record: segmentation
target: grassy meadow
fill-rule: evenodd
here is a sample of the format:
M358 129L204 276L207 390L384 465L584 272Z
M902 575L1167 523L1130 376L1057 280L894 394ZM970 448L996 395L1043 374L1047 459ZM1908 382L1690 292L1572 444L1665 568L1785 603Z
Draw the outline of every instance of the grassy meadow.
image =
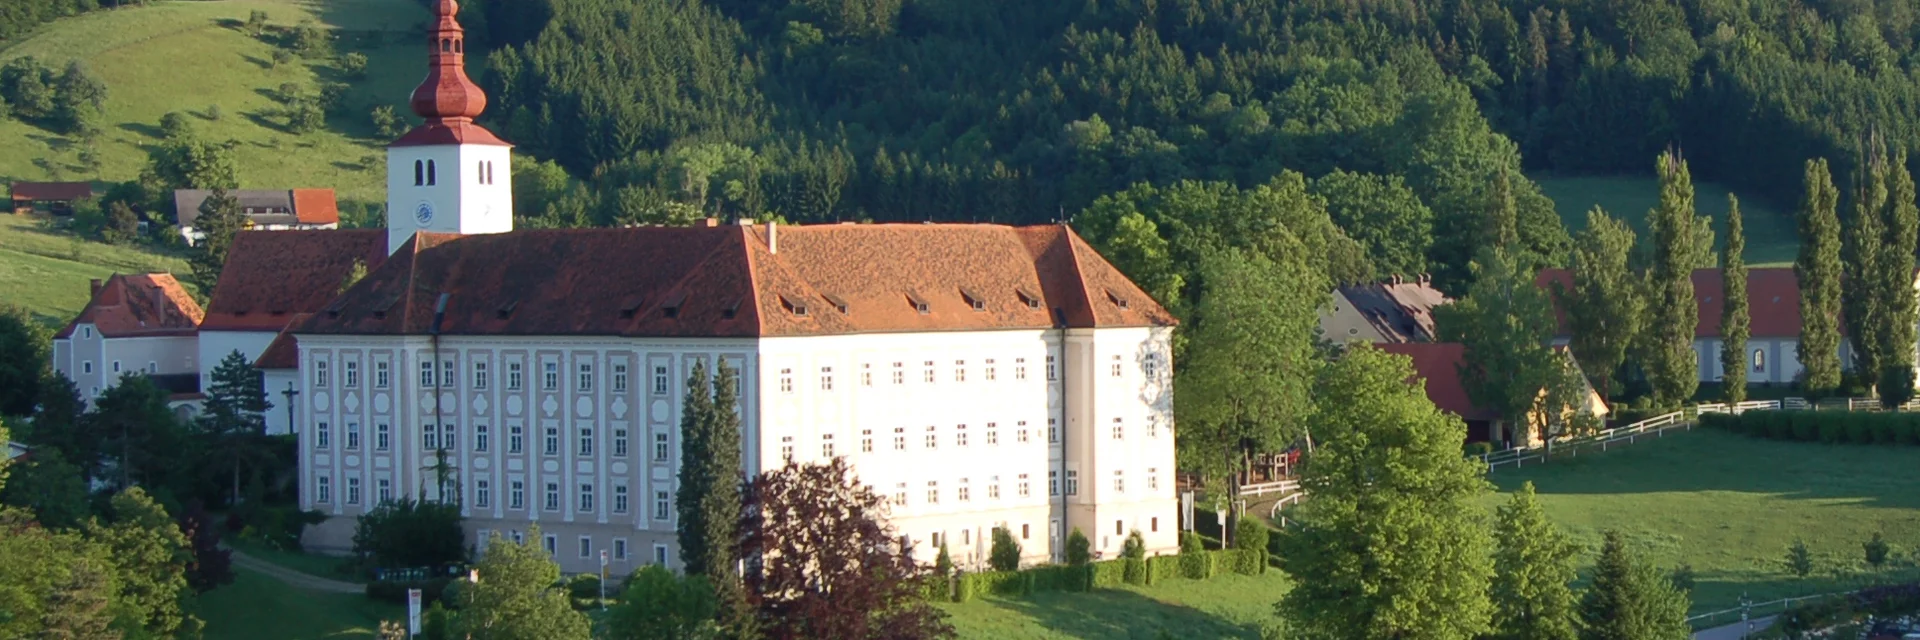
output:
M1261 576L1222 575L1205 581L1177 580L1152 586L1125 586L1086 593L1040 592L1025 598L988 597L965 603L941 604L963 638L1030 640L1127 638L1146 640L1161 638L1261 638L1261 628L1275 622L1273 605L1287 589L1287 578L1276 569Z
M368 114L374 105L395 105L404 115L407 96L424 75L424 46L416 29L429 18L421 4L403 0L215 0L155 2L146 6L95 12L54 22L15 42L0 43L0 61L30 55L58 70L76 58L107 85L109 92L98 150L102 165L96 175L79 163L77 140L15 120L0 121L0 178L11 180L73 180L122 181L134 178L146 163L146 148L159 140L159 119L170 112L190 113L203 138L239 142L236 154L242 188L334 187L343 199L384 202L383 140L376 140ZM241 27L253 10L267 11L272 26L289 28L309 19L334 30L336 53L360 52L370 58L364 79L340 78L333 59L301 59L275 66L273 36L255 37ZM320 81L350 82L339 114L329 117L326 129L303 135L286 132L275 95L283 84L294 83L311 95Z
M381 620L405 620L405 607L378 602L359 594L318 593L296 589L274 578L247 569L235 567L236 581L198 596L192 610L206 622L204 640L256 640L266 638L285 640L320 640L373 638Z
M1585 228L1587 212L1597 205L1611 216L1627 220L1644 241L1647 231L1646 212L1658 205L1658 181L1652 176L1543 176L1532 177L1555 203L1559 214L1570 233L1576 234ZM1741 202L1747 245L1744 253L1749 266L1789 266L1796 255L1798 243L1793 210L1776 207L1756 197L1742 197ZM1728 189L1716 183L1695 181L1695 211L1711 219L1716 236L1716 252L1723 248Z
M23 306L50 326L62 325L79 313L89 300L89 280L97 278L103 279L114 273L167 272L185 275L189 270L181 257L151 252L143 247L110 245L84 241L66 232L47 229L45 218L0 213L0 303Z

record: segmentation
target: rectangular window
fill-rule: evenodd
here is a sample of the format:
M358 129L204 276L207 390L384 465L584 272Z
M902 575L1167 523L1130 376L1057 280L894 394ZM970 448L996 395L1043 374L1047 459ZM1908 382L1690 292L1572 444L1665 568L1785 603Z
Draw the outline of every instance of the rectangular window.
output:
M935 378L934 361L925 361L923 366L924 370L924 382L931 384L935 382Z
M327 476L320 476L316 478L316 502L321 503L331 503L331 478Z
M1049 443L1057 444L1059 441L1059 434L1056 418L1049 418L1048 423L1047 434Z
M545 490L544 509L548 511L558 511L560 503L560 492L558 483L548 482L545 486Z
M359 423L355 422L349 422L346 426L346 444L345 448L348 450L359 450L361 443L361 436Z
M589 427L583 427L578 429L579 433L578 450L577 455L582 456L591 456L593 453L593 440L592 429Z
M1029 430L1025 426L1025 422L1021 421L1019 424L1020 427L1017 431L1017 441L1022 444L1030 442Z
M433 364L429 361L421 361L419 371L419 385L422 389L426 389L434 387Z
M423 450L429 451L434 450L439 448L439 443L437 430L434 425L428 424L422 426Z
M1058 480L1058 470L1049 470L1048 475L1049 489L1048 493L1051 497L1060 495Z
M550 556L557 556L557 535L543 535L543 547L546 553Z
M515 510L524 509L524 482L516 480L510 482L509 508Z
M346 388L358 388L359 384L359 370L357 361L345 361L343 364L343 386Z
M1149 419L1148 424L1148 432L1147 434L1149 438L1157 438L1158 434L1158 429L1159 417L1154 417Z
M986 442L989 446L997 445L998 443L997 423L987 423Z
M613 430L613 447L612 456L623 458L627 456L629 447L628 440L628 430L623 428Z
M522 373L522 364L518 362L511 362L507 364L507 388L511 391L517 391L522 389L523 378Z
M578 363L577 382L577 391L583 393L591 392L593 389L593 366L589 363Z
M1031 493L1028 473L1018 475L1017 492L1019 497L1024 498L1029 497Z
M627 514L629 506L629 488L625 485L617 485L613 487L613 512L617 514Z
M381 360L374 362L374 385L376 389L387 389L390 385L390 370L388 361Z
M559 367L557 362L551 361L543 362L543 389L549 391L557 391L559 387Z
M616 538L613 542L613 548L612 555L614 560L625 562L628 558L628 540L625 538Z
M901 506L906 505L907 499L907 487L906 483L902 482L896 484L896 490L893 497L893 504Z
M827 460L834 459L834 446L832 434L822 435L822 457Z
M475 481L474 496L474 502L476 507L481 508L488 508L490 505L490 482L485 479L480 479Z
M991 476L988 486L988 495L989 499L996 500L1000 499L1000 481L999 476Z
M1157 526L1158 518L1153 516L1150 520L1150 532L1157 532L1158 528Z
M487 362L481 361L477 361L472 364L472 388L475 390L486 390L490 381L489 378L489 366Z
M483 424L474 426L474 448L475 452L486 453L489 448L489 427Z
M612 391L616 393L625 393L628 389L628 368L626 364L614 364L612 367L613 376L612 381Z
M324 388L328 386L329 373L328 369L329 365L328 361L324 360L314 360L314 375L313 386L317 388Z
M1154 382L1158 380L1159 366L1158 368L1159 354L1150 354L1144 359L1143 366L1143 372L1146 379L1150 382Z
M361 501L361 487L359 478L350 477L346 479L346 503L350 505L358 505Z
M1113 418L1112 435L1112 440L1124 440L1124 430L1122 420L1121 418Z
M790 435L781 437L780 458L783 462L790 463L793 461L794 452L793 439Z
M1159 485L1157 472L1157 468L1149 468L1147 471L1147 485L1149 490L1157 491Z
M1111 370L1111 377L1122 377L1122 357L1119 355L1114 355L1112 359Z
M384 504L391 501L393 497L391 481L389 479L381 478L376 481L378 504Z
M509 426L509 443L508 452L516 454L522 453L524 449L524 430L522 426L516 425Z
M864 453L871 453L873 450L873 439L871 435L871 430L862 430L861 451Z
M391 444L391 428L389 424L385 423L377 423L375 431L375 449L378 451L389 451Z
M904 433L904 428L895 428L894 445L894 449L897 451L903 451L906 449Z
M785 393L791 393L793 390L793 384L792 369L788 368L784 368L780 370L779 385L780 392Z
M654 563L663 567L669 565L669 550L666 544L656 544L653 546L654 556Z
M929 450L934 450L938 448L938 441L936 427L929 426L925 438L925 448Z
M873 386L873 381L871 369L871 364L863 363L862 366L861 383L863 387L869 387Z
M669 460L669 445L667 433L653 433L654 444L653 451L653 459L657 462L665 462Z
M893 362L892 379L892 384L896 385L900 385L904 383L904 371L902 362Z
M1027 376L1027 370L1024 358L1016 358L1014 371L1016 380L1025 380Z
M668 368L665 366L655 366L653 369L653 380L652 393L655 395L666 395L669 389Z
M1066 474L1066 492L1068 496L1077 495L1078 481L1076 470L1068 470Z
M956 434L956 446L965 447L968 445L968 438L966 430L966 425L957 425Z
M315 430L315 447L321 449L326 449L330 447L330 438L331 432L329 423L325 422L317 422Z
M580 537L578 541L578 550L580 558L589 558L592 554L592 546L590 537Z
M656 491L654 494L654 508L653 519L661 521L669 520L671 510L671 497L668 491Z
M964 383L966 380L965 360L959 360L955 362L955 373L954 377L956 382L960 382Z
M1021 526L1021 536L1022 540L1026 540L1030 538L1030 525L1023 523Z
M578 505L578 512L589 513L594 512L594 490L592 484L579 484Z
M821 391L833 391L833 375L831 367L822 367L819 374Z
M457 384L455 373L454 362L451 360L443 360L441 366L441 384L443 387L456 388Z
M112 364L111 368L114 373L118 373L122 370L122 365L121 361L115 360Z
M1057 380L1057 375L1056 358L1053 354L1046 357L1046 377L1048 381L1053 381Z
M1113 481L1114 491L1117 493L1124 493L1125 491L1124 474L1122 470L1115 470Z
M546 427L544 437L544 446L543 450L545 455L552 456L558 455L559 445L559 431L557 427Z
M956 492L956 499L961 502L966 502L970 501L970 488L965 478L962 478L959 482Z

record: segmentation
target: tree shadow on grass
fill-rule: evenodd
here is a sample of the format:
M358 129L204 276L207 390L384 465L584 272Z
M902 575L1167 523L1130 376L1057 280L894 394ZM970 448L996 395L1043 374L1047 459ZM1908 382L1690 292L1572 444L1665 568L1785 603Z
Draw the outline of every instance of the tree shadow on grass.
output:
M1154 640L1160 638L1260 638L1260 629L1255 625L1238 623L1192 608L1158 601L1129 590L1102 589L1084 593L1045 592L1023 597L996 597L991 600L994 606L1021 614L1055 634L1068 638Z

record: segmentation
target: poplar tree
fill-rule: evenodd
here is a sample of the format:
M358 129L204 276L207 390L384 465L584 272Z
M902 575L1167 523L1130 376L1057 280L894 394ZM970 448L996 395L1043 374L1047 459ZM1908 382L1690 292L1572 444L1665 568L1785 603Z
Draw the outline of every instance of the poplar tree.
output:
M1694 192L1687 163L1674 151L1661 155L1657 162L1661 188L1659 205L1648 213L1653 252L1649 280L1651 323L1644 335L1644 367L1658 406L1674 406L1691 398L1698 386L1698 363L1693 344L1698 318L1698 309L1691 277L1694 269L1705 261L1711 244L1701 244L1705 220L1694 214Z
M1748 363L1746 351L1747 340L1750 334L1750 313L1747 289L1747 268L1744 262L1744 239L1743 220L1737 197L1729 193L1729 207L1727 217L1726 248L1722 270L1723 280L1723 306L1721 322L1722 349L1721 353L1723 400L1730 405L1742 402L1746 399Z
M1372 640L1383 638L1466 640L1487 632L1492 611L1488 590L1492 573L1491 536L1478 500L1490 490L1479 464L1459 455L1467 432L1460 420L1432 406L1406 358L1358 345L1321 370L1313 390L1320 400L1309 418L1324 435L1323 444L1307 460L1302 481L1314 499L1299 506L1298 525L1282 537L1281 566L1297 585L1282 598L1277 610L1304 636L1332 640Z
M1813 159L1806 162L1805 193L1797 216L1801 244L1794 268L1800 288L1801 336L1796 348L1798 359L1804 368L1801 383L1806 392L1815 396L1836 390L1840 383L1839 341L1838 328L1840 309L1840 232L1836 209L1838 198L1826 159Z
M1691 637L1691 629L1686 619L1689 599L1652 566L1638 562L1627 549L1619 532L1608 530L1592 581L1581 604L1581 613L1585 626L1581 636L1582 640L1686 640Z
M1880 336L1884 343L1882 350L1882 369L1876 379L1876 389L1881 400L1888 407L1899 406L1914 397L1915 340L1920 340L1920 302L1916 296L1914 276L1916 244L1920 242L1920 207L1916 207L1915 183L1907 165L1907 155L1904 151L1897 154L1888 166L1888 195L1885 208L1884 245L1881 261L1884 314L1887 326Z
M1883 290L1876 283L1883 277L1879 262L1884 257L1881 245L1885 240L1882 218L1887 198L1885 183L1885 158L1877 140L1871 140L1861 154L1855 174L1851 222L1842 229L1842 318L1852 355L1852 370L1861 376L1878 375L1883 342L1878 335L1885 329Z
M737 538L741 499L740 447L737 427L730 433L723 433L722 423L738 424L736 415L729 420L722 415L734 412L731 400L724 404L719 401L720 381L727 378L725 365L718 366L722 376L711 376L703 363L696 363L689 377L683 405L681 466L676 504L681 559L689 575L705 576L716 583L732 579L736 575L733 548Z
M1548 520L1536 498L1534 484L1526 482L1497 513L1495 527L1494 575L1491 594L1494 603L1492 639L1501 640L1573 640L1577 639L1578 611L1574 595L1569 585L1578 577L1571 561L1579 548Z
M1640 276L1632 270L1631 258L1636 242L1635 232L1625 221L1611 217L1602 208L1596 207L1587 214L1587 226L1575 240L1572 257L1572 291L1556 286L1555 295L1566 315L1572 337L1569 346L1593 384L1604 397L1610 395L1613 379L1642 328L1646 304Z

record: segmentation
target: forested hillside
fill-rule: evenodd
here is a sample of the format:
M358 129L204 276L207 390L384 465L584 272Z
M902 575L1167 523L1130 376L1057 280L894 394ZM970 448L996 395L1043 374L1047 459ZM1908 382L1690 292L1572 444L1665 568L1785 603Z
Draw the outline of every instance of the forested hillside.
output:
M1856 138L1875 126L1899 147L1920 141L1914 79L1915 9L1903 0L1791 3L1780 0L1591 1L1447 0L1075 0L1055 3L1008 0L474 0L466 11L496 48L481 75L496 99L493 122L530 153L557 162L595 187L563 198L549 175L547 196L530 203L557 224L669 221L705 212L776 212L796 221L847 219L1044 221L1072 215L1099 197L1140 181L1217 180L1253 187L1291 169L1313 180L1338 169L1364 176L1340 182L1374 195L1409 189L1431 213L1441 274L1468 255L1499 174L1508 174L1526 245L1538 259L1558 256L1566 241L1545 199L1520 171L1647 174L1661 148L1679 146L1701 175L1751 195L1790 203L1804 159L1824 155L1847 167ZM1365 203L1360 195L1321 194L1331 200Z

